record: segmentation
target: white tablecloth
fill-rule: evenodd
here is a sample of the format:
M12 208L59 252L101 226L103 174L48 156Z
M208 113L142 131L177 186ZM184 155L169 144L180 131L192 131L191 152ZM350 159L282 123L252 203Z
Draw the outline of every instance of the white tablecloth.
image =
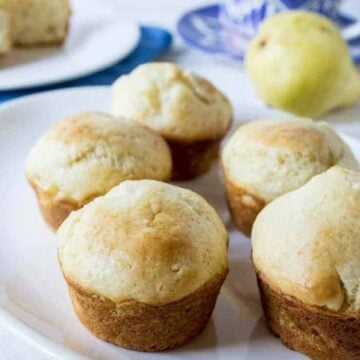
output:
M253 91L241 65L217 58L213 58L187 47L176 36L173 48L162 60L176 62L197 72L209 78L227 94L233 102L236 113L242 121L260 117L263 110L259 102L247 103L242 103L242 92L247 91ZM208 3L209 1L193 0L104 0L115 6L119 13L119 20L123 17L147 24L161 25L173 30L175 29L176 20L180 14L189 8ZM16 336L8 329L0 324L0 360L32 360L53 359L35 348L25 340ZM360 105L353 108L331 116L330 120L339 130L360 138ZM344 10L360 18L360 0L349 0L344 2ZM247 119L240 117L245 112L249 118Z

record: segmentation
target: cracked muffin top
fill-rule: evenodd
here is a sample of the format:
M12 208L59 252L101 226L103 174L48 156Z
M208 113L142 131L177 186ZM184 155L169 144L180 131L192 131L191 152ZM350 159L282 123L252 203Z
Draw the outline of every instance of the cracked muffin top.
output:
M57 234L59 260L66 280L87 291L100 295L117 302L135 300L155 305L170 303L191 294L206 283L220 276L224 276L228 270L227 249L228 241L226 229L216 212L201 196L189 190L153 180L140 180L136 181L126 181L114 188L105 196L99 197L81 209L72 213L60 227Z
M257 270L270 286L296 298L307 304L322 306L334 311L359 314L360 308L360 173L336 166L315 177L302 187L282 196L271 203L260 213L255 222L252 235L252 254L254 263Z
M302 186L314 176L337 164L350 169L360 169L357 162L349 148L330 125L324 122L315 122L311 119L301 118L294 118L287 120L259 120L240 126L224 147L222 158L223 167L226 174L234 183L267 202L271 201L281 195Z
M225 96L208 81L171 63L149 63L136 68L130 75L120 77L113 85L112 113L116 115L130 118L140 122L161 133L166 139L181 142L190 142L206 140L217 140L223 137L230 125L233 115L231 104Z
M90 112L77 115L56 124L47 131L33 147L28 157L26 165L26 174L29 181L36 189L52 199L76 203L85 202L105 193L124 180L133 179L152 179L165 181L170 179L171 171L171 156L167 145L160 135L138 123L96 112Z

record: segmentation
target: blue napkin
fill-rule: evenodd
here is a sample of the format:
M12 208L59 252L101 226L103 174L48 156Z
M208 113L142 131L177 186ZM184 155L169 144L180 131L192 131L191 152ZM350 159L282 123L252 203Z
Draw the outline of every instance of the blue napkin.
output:
M94 85L111 85L118 77L131 71L137 66L143 63L154 60L166 51L170 46L172 41L172 37L170 33L162 28L146 26L141 26L141 35L139 43L137 47L129 56L110 68L104 70L88 76L78 79L60 83L53 85L33 88L24 90L6 91L0 91L0 103L22 96L36 92L40 92L59 88Z

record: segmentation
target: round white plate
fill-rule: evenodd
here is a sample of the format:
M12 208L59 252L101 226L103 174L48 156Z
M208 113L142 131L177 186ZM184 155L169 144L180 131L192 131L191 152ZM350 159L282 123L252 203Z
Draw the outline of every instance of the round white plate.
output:
M0 59L0 90L13 90L48 85L81 77L109 67L125 57L136 47L140 38L140 32L138 26L130 22L119 20L113 9L106 5L106 1L96 0L72 0L72 16L67 40L63 47L36 48L22 49L18 48L13 50L7 55Z
M93 359L142 360L176 360L180 359L203 360L224 360L259 359L289 360L306 359L303 355L289 350L280 343L279 339L271 335L266 326L262 312L255 278L250 259L250 240L241 235L232 226L226 206L218 168L198 180L177 184L193 189L201 194L218 210L230 233L230 273L220 295L211 321L202 334L188 345L171 352L150 354L124 350L104 342L91 335L80 323L74 314L56 258L55 236L45 225L39 212L34 195L24 176L24 163L27 155L34 142L56 121L78 112L90 110L106 111L109 107L110 90L107 86L60 90L31 96L11 102L0 107L0 245L0 322L16 335L31 343L46 354L61 359L79 359L85 356ZM356 155L360 160L360 143L351 137L343 136Z

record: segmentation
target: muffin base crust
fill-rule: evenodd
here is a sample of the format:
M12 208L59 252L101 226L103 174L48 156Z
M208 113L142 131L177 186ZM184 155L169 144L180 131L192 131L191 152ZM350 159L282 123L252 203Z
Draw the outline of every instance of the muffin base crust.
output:
M250 237L251 233L253 224L257 216L266 204L265 200L262 199L255 195L251 193L246 189L234 183L231 179L227 174L225 170L223 170L224 176L224 180L227 202L233 221L236 227L246 235Z
M219 158L220 140L199 141L188 143L184 143L166 139L170 149L173 163L172 180L178 181L185 180L191 180L209 171Z
M14 44L16 48L21 48L28 49L35 48L56 47L60 47L64 45L68 35L68 30L66 30L66 34L63 37L56 40L42 41L34 42L30 44L24 44L15 42Z
M75 204L64 200L55 200L51 198L42 191L33 183L29 181L30 184L34 191L35 191L40 211L45 222L52 230L56 231L62 223L72 211L79 209L84 206L87 202Z
M90 292L86 291L67 279L68 286L74 309L79 319L88 330L101 339L119 346L130 349L142 351L161 351L178 347L188 342L201 333L207 324L212 313L221 287L227 275L227 271L208 282L196 291L182 299L168 304L156 306L147 304L133 300L125 301L117 303L111 300Z
M280 337L283 344L292 349L303 353L315 360L351 360L360 359L360 315L355 313L351 314L332 312L324 308L308 305L296 299L270 287L258 271L257 276L263 309L270 329L275 335Z

